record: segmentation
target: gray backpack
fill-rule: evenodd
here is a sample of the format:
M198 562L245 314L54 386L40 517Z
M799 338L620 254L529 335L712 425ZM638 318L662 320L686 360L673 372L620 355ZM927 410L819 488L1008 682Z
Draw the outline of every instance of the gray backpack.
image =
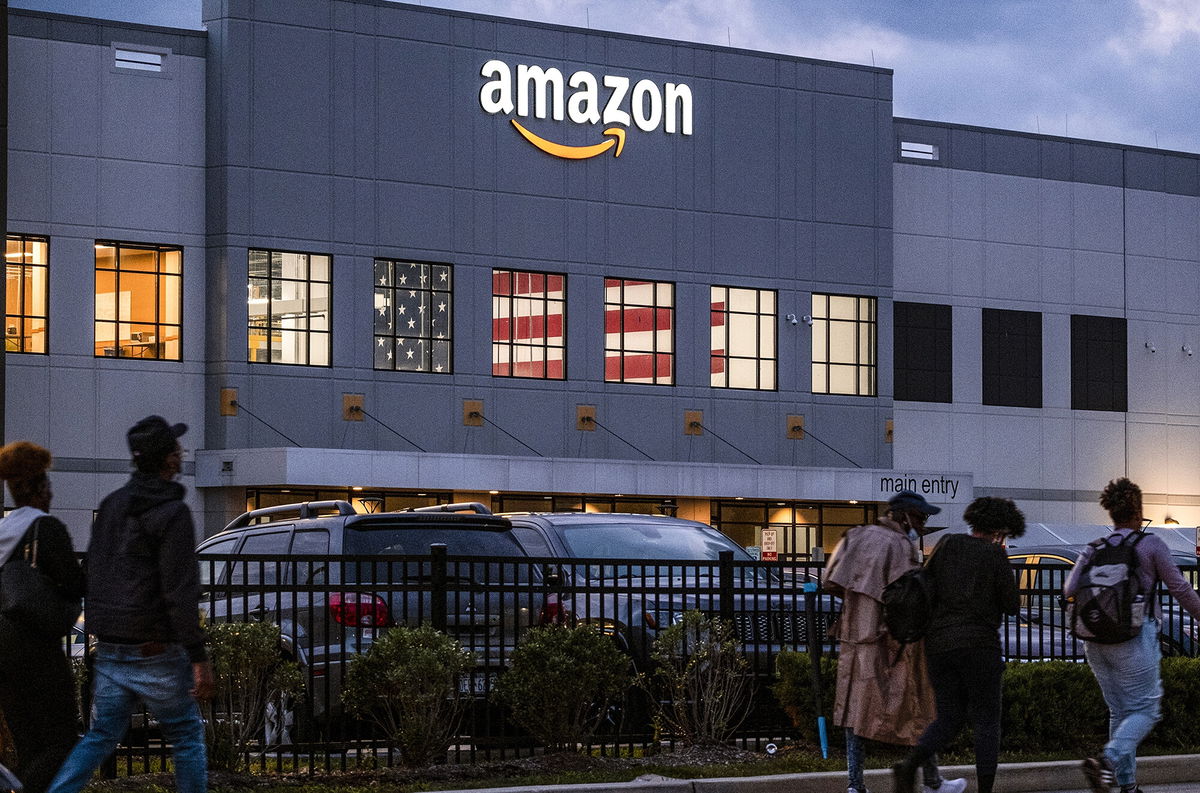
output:
M1135 547L1145 535L1138 530L1116 544L1110 544L1105 537L1088 544L1096 549L1081 571L1076 593L1067 610L1068 624L1073 635L1083 640L1105 644L1122 643L1139 635L1149 610L1151 600L1142 592L1138 574L1139 562Z

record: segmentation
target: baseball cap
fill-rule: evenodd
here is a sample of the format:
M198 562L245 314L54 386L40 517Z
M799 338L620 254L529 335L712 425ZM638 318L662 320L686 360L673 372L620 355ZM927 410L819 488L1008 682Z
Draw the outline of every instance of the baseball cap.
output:
M182 423L170 424L161 416L151 415L137 422L127 433L127 439L130 450L135 460L146 458L164 458L174 450L177 438L187 432L187 425Z
M941 512L941 508L931 504L922 496L910 490L905 490L899 492L887 502L893 510L914 511L922 512L926 515L935 515Z

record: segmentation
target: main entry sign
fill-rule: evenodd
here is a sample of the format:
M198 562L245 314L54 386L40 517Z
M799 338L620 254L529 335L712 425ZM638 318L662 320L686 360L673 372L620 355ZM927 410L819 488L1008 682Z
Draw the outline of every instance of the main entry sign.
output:
M682 83L667 82L660 85L649 79L633 81L630 77L618 75L597 76L585 70L576 71L566 78L558 68L519 64L514 69L504 62L493 58L482 65L481 74L486 80L480 91L479 100L482 110L493 115L517 116L509 119L516 132L533 146L550 155L567 159L588 159L613 150L614 157L619 157L625 146L627 132L631 126L642 132L652 132L661 129L668 134L693 135L693 100L690 87ZM566 145L535 134L517 119L531 116L537 118L591 125L610 125L598 132L596 143L579 146Z

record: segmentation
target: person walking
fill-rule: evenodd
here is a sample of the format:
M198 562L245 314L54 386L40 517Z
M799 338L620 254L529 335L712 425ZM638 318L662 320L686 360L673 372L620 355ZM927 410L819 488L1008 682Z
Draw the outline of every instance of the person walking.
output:
M850 529L836 547L825 570L824 588L842 598L842 608L833 637L841 643L832 723L845 729L849 793L867 793L863 775L865 763L864 739L912 747L935 715L933 691L929 683L921 644L903 645L891 638L884 625L881 600L884 587L921 563L914 542L921 535L928 517L941 511L913 491L902 491L889 500L887 512L874 523ZM942 780L934 757L930 756L924 765L925 789L942 793L960 793L966 788L966 779Z
M940 539L924 565L934 601L932 618L923 643L930 677L935 692L937 717L922 735L912 753L894 768L896 793L913 793L916 769L950 743L969 719L974 730L977 790L981 793L992 793L996 775L1000 742L1002 662L999 629L1004 614L1016 614L1020 607L1019 592L1003 544L1006 539L1024 535L1026 519L1011 499L984 496L973 501L964 512L964 519L971 529L970 534L950 534Z
M76 741L78 716L72 672L63 648L62 636L53 635L55 629L43 630L0 613L0 708L8 723L18 758L13 771L28 793L43 793ZM16 441L0 448L0 477L6 481L16 508L0 521L0 565L23 564L27 551L32 558L36 546L36 565L65 599L78 601L84 593L84 579L66 526L48 513L53 495L47 471L52 459L49 450L27 441Z
M1200 597L1173 562L1168 547L1160 537L1143 532L1142 491L1126 477L1108 482L1101 495L1100 504L1109 514L1113 524L1113 533L1088 545L1081 554L1064 585L1064 594L1069 600L1079 594L1085 570L1094 555L1105 546L1133 545L1140 597L1150 601L1149 611L1137 635L1125 641L1111 644L1085 640L1085 655L1099 685L1110 714L1109 740L1099 755L1083 760L1083 774L1094 792L1107 793L1116 784L1123 793L1139 791L1136 780L1136 749L1161 717L1161 697L1159 627L1161 616L1161 604L1157 595L1159 584L1165 584L1167 590L1194 619L1200 620Z
M136 470L127 484L105 497L97 513L87 557L87 628L97 639L93 677L93 718L89 731L77 744L50 785L50 793L78 793L123 737L138 699L145 703L172 747L177 791L181 793L206 793L207 763L204 730L197 702L212 696L213 678L199 621L199 585L193 524L189 508L183 502L184 486L174 481L181 468L182 450L177 439L186 432L186 424L169 424L160 416L150 416L138 422L126 434Z

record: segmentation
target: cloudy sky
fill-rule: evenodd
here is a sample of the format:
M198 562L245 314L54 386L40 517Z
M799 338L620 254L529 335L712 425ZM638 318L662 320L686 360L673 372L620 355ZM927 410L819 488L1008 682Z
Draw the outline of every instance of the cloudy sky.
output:
M1187 151L1200 153L1200 2L1194 0L758 0L423 0L415 4L459 9L510 17L893 68L895 115ZM171 26L201 28L200 0L10 0L10 5Z

